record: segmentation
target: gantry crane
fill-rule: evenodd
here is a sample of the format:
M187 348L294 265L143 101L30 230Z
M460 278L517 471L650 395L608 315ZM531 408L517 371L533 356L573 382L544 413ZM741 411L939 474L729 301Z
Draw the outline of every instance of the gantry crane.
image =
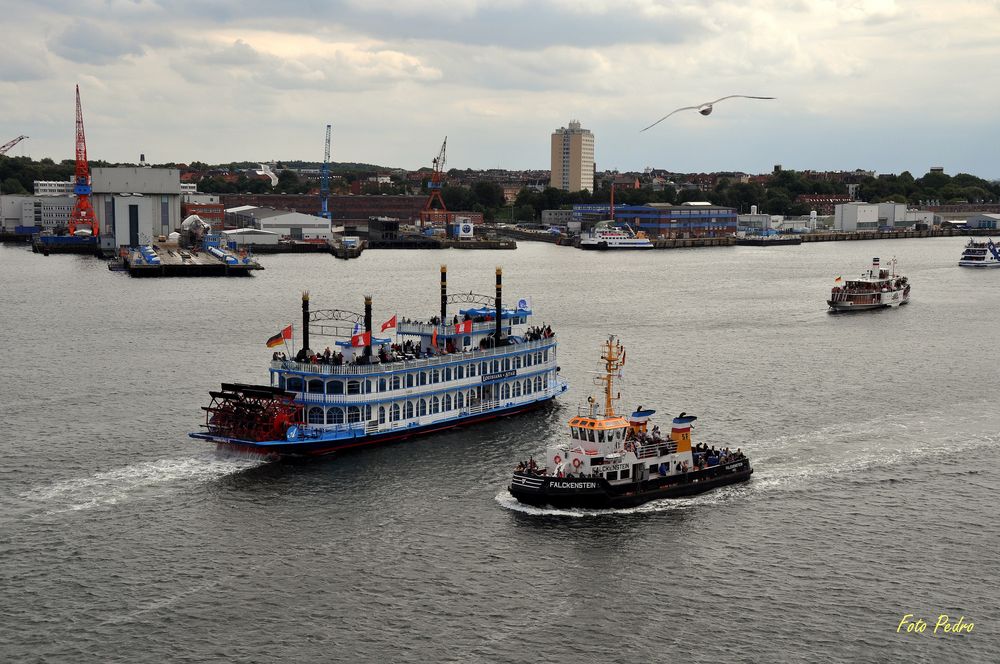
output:
M77 84L76 89L76 152L74 193L76 200L68 221L69 234L73 235L84 227L88 227L94 237L99 236L99 223L94 209L91 204L90 197L92 192L85 137L79 89Z
M29 137L25 135L21 135L0 146L0 155L4 155L8 151L16 145L23 140Z
M331 125L327 123L326 128L324 159L321 172L320 194L321 198L321 216L329 221L331 217L328 207L328 201L330 188L329 185L329 165L331 149Z
M430 194L420 214L422 225L426 225L435 220L447 220L447 208L441 196L441 190L443 186L443 176L446 159L446 151L447 137L445 137L438 155L433 161L433 172L428 187ZM435 201L439 204L440 208L434 208Z

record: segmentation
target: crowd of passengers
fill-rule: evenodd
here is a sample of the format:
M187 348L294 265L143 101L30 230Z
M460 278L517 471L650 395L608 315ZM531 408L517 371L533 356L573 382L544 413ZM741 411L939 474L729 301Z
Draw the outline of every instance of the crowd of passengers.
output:
M745 458L740 448L734 451L727 447L720 449L703 444L697 444L692 449L693 465L686 461L675 462L675 466L672 470L677 473L684 473L703 470L713 466L722 465ZM542 476L546 474L546 469L539 467L532 457L528 461L520 461L515 468L516 472ZM581 472L575 474L571 471L558 470L555 476L559 478L573 478L588 479L600 477L599 473L590 474ZM658 472L662 477L671 473L671 466L669 462L659 463ZM654 442L658 433L658 428L654 427L653 432L654 436L649 436L649 442ZM630 449L627 441L625 449ZM636 446L640 443L637 437Z
M419 342L406 340L401 343L383 344L375 355L381 364L424 358L469 351L469 346L458 347L452 338L447 338L443 347L430 346L422 350ZM300 349L295 357L295 361L301 363L338 366L345 365L362 365L371 363L360 351L351 360L345 360L344 354L328 347L320 354L307 349ZM544 324L527 329L524 341L534 341L554 336L550 326ZM481 351L495 346L494 336L482 337L478 345ZM287 361L288 357L283 352L273 352L272 361ZM501 345L510 345L516 342L512 339L504 338ZM438 317L431 318L431 324L437 324ZM411 322L406 318L402 322ZM470 318L466 315L466 321Z

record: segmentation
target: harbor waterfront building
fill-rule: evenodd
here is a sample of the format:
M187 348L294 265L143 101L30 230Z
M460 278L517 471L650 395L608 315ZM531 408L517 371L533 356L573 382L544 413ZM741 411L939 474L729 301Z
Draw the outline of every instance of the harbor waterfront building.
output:
M834 226L835 230L844 232L871 231L888 228L893 229L903 229L910 228L918 224L933 224L935 220L934 213L915 210L908 210L906 204L891 202L875 203L855 202L835 205L834 218Z
M158 236L166 236L181 225L181 194L179 169L173 168L123 167L94 167L91 172L93 194L92 201L99 223L102 248L115 250L120 247L134 247L151 244Z
M297 240L315 240L328 241L332 239L332 230L330 221L324 218L303 213L286 211L248 205L226 209L225 214L227 227L244 228L253 228L274 233L281 237Z
M62 196L73 195L74 191L74 181L72 177L66 181L53 181L35 180L33 184L34 192L35 196Z
M0 229L6 232L33 233L47 230L53 231L67 226L69 217L75 202L75 197L71 195L5 195L0 197Z
M736 234L737 228L737 214L733 208L710 205L676 205L652 203L645 205L615 205L615 222L628 224L635 231L644 231L649 237L656 238L683 239L705 237L719 237ZM579 204L573 206L573 220L585 227L597 221L607 219L610 215L609 205Z
M569 121L569 126L556 129L551 136L551 169L550 186L565 191L579 191L583 190L594 191L594 135L588 130L583 128L578 120Z

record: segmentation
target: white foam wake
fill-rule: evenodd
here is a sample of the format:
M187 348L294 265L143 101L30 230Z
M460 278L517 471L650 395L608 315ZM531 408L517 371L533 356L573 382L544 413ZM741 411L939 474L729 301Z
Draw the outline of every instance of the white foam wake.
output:
M192 457L191 458L165 459L138 463L97 473L88 477L69 479L34 488L22 493L20 497L32 503L43 505L48 513L84 510L96 507L112 505L141 495L150 489L179 482L205 481L244 471L263 464L266 460L256 457L216 458L210 457Z

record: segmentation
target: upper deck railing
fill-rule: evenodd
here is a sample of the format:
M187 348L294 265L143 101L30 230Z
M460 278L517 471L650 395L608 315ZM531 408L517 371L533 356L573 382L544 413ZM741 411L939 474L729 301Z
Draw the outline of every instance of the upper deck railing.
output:
M450 363L484 359L520 351L547 348L555 344L556 336L547 338L482 350L474 350L440 355L428 358L408 359L383 364L376 361L371 364L348 364L336 365L301 363L292 360L272 361L271 368L275 370L285 370L316 374L339 375L365 375L385 372L390 370L401 371L435 366Z
M397 332L400 334L423 335L431 335L436 328L439 335L455 335L455 323L436 325L428 323L404 322L397 323ZM472 327L472 333L483 332L492 332L496 330L495 321L485 321L487 322L474 323ZM505 320L501 323L506 329L510 324L510 320Z

